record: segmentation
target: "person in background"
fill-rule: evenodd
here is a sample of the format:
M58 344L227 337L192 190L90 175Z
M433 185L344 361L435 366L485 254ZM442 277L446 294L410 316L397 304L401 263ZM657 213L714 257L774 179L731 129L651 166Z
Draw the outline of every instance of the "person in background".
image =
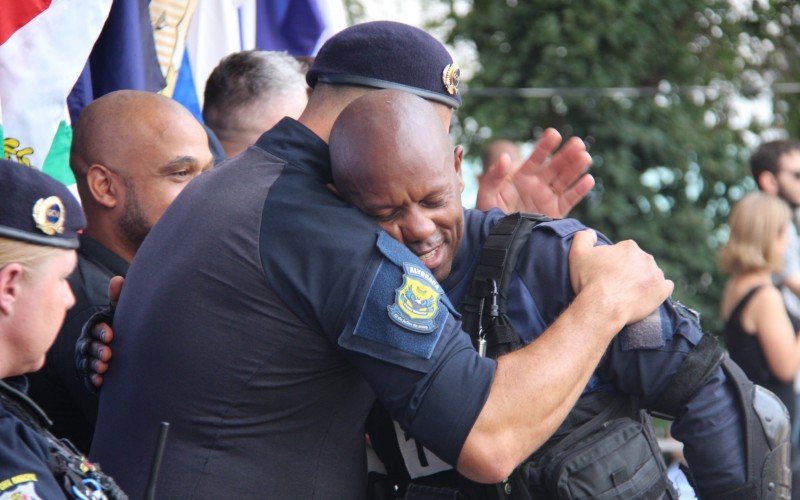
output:
M779 289L772 283L772 274L780 272L783 258L787 247L791 221L790 209L783 200L775 196L757 192L748 194L734 206L729 219L730 235L720 254L721 269L731 277L724 289L721 306L721 314L725 322L724 332L730 355L753 381L777 394L792 415L794 404L793 379L800 366L800 337L796 336Z
M85 226L85 219L78 203L66 187L42 173L6 159L0 162L0 499L77 498L126 498L112 480L66 443L58 439L49 431L50 421L41 409L25 395L26 374L42 368L47 350L53 342L68 309L76 302L67 280L75 267L77 259L75 249L79 246L78 232Z
M72 441L79 450L88 454L97 412L97 397L89 391L75 375L73 353L82 326L90 316L108 304L108 287L111 277L126 274L130 262L152 227L183 188L200 173L212 166L212 159L203 127L183 106L169 98L150 92L123 90L110 93L90 103L83 111L75 125L70 162L88 224L80 239L77 269L68 279L77 303L68 311L64 325L47 357L44 369L30 377L30 395L55 420L54 431Z
M778 197L764 192L756 192L747 195L735 205L729 218L730 236L720 254L720 263L723 271L731 277L724 290L721 305L721 317L725 320L724 334L731 358L739 364L751 380L776 394L784 404L794 425L797 419L794 381L800 368L800 339L786 306L785 295L776 287L774 276L781 276L786 262L799 256L789 256L792 237L797 238L792 222L790 206L784 201L785 196ZM800 453L794 433L792 431L791 463L793 492L800 491Z
M761 191L781 198L788 204L796 219L797 209L800 205L800 141L792 139L783 139L765 142L752 154L749 161L752 175ZM773 282L780 288L784 303L795 332L800 331L800 241L795 220L789 227L787 249L784 255L780 273L773 276ZM792 439L795 446L800 445L800 421L794 419L792 431ZM796 414L800 408L800 398L796 394L793 409ZM800 391L800 376L796 376L794 384L796 393Z
M255 143L261 134L272 127L285 116L293 118L299 117L308 100L308 88L305 81L305 64L285 53L256 50L248 50L231 54L222 59L207 79L204 96L203 121L213 130L229 157L233 157Z
M788 139L771 141L762 144L751 156L749 161L752 175L759 189L763 192L781 198L793 212L800 206L800 141ZM784 303L795 331L800 330L800 273L800 240L798 240L796 225L792 222L788 229L788 240L787 247L780 270L773 278L774 283L780 288Z

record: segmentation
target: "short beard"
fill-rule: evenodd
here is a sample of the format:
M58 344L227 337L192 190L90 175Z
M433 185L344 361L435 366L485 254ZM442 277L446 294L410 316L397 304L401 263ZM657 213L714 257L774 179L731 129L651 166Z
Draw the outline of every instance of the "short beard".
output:
M126 188L126 199L123 215L119 222L120 233L127 246L135 253L140 247L151 228L140 206L133 183L123 177L123 182Z

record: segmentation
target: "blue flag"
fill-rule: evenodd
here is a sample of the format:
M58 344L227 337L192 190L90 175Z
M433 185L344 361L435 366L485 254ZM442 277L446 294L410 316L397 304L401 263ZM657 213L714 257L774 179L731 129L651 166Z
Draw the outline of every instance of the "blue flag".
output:
M257 26L256 31L256 47L263 50L280 51L285 51L294 56L307 56L312 55L320 37L325 28L325 19L316 0L257 0L256 7Z
M112 5L110 14L85 67L68 100L69 109L72 120L76 120L81 110L93 100L115 90L128 89L151 91L156 92L165 87L165 81L157 60L152 27L148 10L148 0L115 0Z

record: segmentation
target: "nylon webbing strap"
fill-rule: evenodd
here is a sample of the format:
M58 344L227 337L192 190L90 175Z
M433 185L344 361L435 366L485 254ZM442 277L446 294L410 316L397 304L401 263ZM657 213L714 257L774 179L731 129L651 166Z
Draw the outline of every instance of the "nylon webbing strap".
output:
M670 383L661 395L657 398L652 410L662 415L674 418L679 410L698 390L721 364L725 354L714 335L705 333L698 344L689 352Z
M492 280L496 283L499 294L497 301L499 316L506 315L507 291L521 249L527 240L530 233L537 224L551 219L543 215L514 213L503 218L494 225L481 251L478 263L469 292L462 302L461 310L464 329L475 341L477 338L482 307L487 310L493 287ZM487 335L488 345L506 344L518 341L517 335L510 323L503 319Z

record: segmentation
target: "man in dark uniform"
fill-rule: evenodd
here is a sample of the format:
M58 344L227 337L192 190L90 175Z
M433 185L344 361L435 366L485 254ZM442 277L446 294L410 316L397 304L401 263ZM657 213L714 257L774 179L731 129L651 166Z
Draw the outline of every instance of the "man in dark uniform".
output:
M452 59L441 45L419 29L385 22L356 26L334 36L320 52L308 78L315 88L300 121L285 119L242 154L197 179L181 193L144 242L130 270L114 322L119 350L102 394L92 455L136 498L142 494L160 420L172 423L157 488L164 497L315 498L361 498L365 492L364 419L376 395L407 431L463 473L479 481L499 481L553 432L583 389L610 338L626 324L646 317L673 289L649 256L630 243L594 249L590 233L576 236L569 262L581 291L567 311L534 344L496 361L479 357L460 328L453 307L427 267L455 248L453 239L414 253L380 230L373 220L332 194L327 139L335 117L350 102L373 87L399 86L433 101L444 124L460 101L453 84ZM422 310L406 301L409 294L427 304Z
M374 217L386 232L411 249L427 250L454 235L452 243L457 250L428 265L439 279L451 302L459 307L472 282L482 248L493 225L505 215L498 210L483 212L461 209L460 147L453 158L453 147L444 131L434 137L435 112L427 102L407 93L380 90L357 99L340 114L331 133L330 146L333 179L339 193L365 213ZM703 334L698 325L680 312L681 307L668 300L643 322L625 327L614 340L583 393L616 391L635 398L639 407L654 409L691 350L699 343ZM684 444L684 452L703 498L735 490L745 483L744 413L731 383L719 366L680 410L671 433ZM523 245L508 292L509 318L525 344L536 341L575 298L569 270L569 251L574 235L586 227L576 220L566 219L539 224ZM375 428L390 429L394 452L402 454L403 471L393 471L396 480L405 476L425 484L447 485L446 481L426 477L451 469L446 462L417 446L398 426L376 424ZM604 236L601 243L610 244Z
M25 374L40 368L44 362L46 352L56 335L67 310L75 301L66 280L76 263L75 250L79 246L78 233L86 223L79 204L65 186L42 173L9 160L0 160L0 380L0 499L125 498L112 482L82 456L54 437L48 429L52 424L42 410L24 394L27 383Z
M114 275L126 275L128 265L150 229L181 190L202 171L210 167L212 160L204 130L188 111L172 99L150 92L123 90L108 94L94 101L84 109L75 125L70 161L88 223L85 233L81 234L78 266L69 279L77 303L70 310L61 331L48 355L44 368L30 377L30 396L55 420L54 433L69 439L84 453L88 453L96 417L98 398L87 390L75 375L74 360L74 345L86 320L100 309L108 305L108 282Z

